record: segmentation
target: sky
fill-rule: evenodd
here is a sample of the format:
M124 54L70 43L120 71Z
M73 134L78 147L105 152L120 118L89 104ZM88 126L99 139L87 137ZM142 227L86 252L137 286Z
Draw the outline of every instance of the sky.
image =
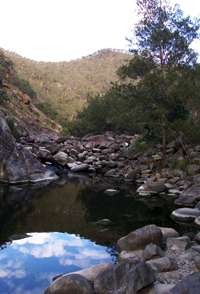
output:
M95 52L104 48L129 49L126 37L132 36L131 32L134 26L136 19L136 0L0 0L1 13L0 22L0 47L17 53L25 57L39 61L57 61L77 59ZM200 1L196 0L171 0L171 3L178 3L186 14L193 16L200 16ZM200 48L200 44L196 44L196 49Z

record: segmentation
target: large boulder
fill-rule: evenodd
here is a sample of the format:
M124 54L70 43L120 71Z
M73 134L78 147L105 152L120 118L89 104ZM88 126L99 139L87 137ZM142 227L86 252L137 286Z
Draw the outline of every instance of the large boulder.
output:
M109 293L110 294L120 294L124 293L129 294L136 294L140 290L147 286L152 284L155 280L154 272L149 265L142 261L138 261L138 259L124 261L101 273L94 282L94 286L95 292L97 294Z
M93 282L97 277L100 274L104 271L112 267L112 264L106 263L104 264L99 264L95 266L94 266L84 269L74 272L73 271L73 274L76 274L80 275L87 279L88 281ZM68 273L67 274L61 275L54 277L54 281L62 276L64 277L65 276L71 275L72 273Z
M154 225L148 225L134 231L123 237L118 240L117 244L120 250L132 251L135 250L144 249L145 246L151 243L159 245L161 245L162 241L162 232L160 228L158 226Z
M186 277L181 281L173 288L172 288L170 293L173 294L181 294L185 293L190 294L199 294L200 292L200 273L198 272L199 273L194 273Z
M87 279L82 276L78 274L69 274L71 275L66 275L59 278L50 286L45 290L44 294L94 294L93 288L91 284Z
M0 141L0 181L5 182L13 183L28 182L35 182L39 181L56 179L57 177L54 172L50 171L43 165L37 159L30 150L26 149L23 145L17 143L7 123L5 115L0 111L0 136L1 140Z

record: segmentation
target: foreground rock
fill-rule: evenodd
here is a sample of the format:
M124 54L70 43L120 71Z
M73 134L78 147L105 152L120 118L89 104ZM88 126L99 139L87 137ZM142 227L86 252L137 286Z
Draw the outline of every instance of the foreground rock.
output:
M145 246L151 243L159 245L162 243L162 232L160 228L155 225L149 225L142 228L136 230L130 233L126 236L118 240L117 244L120 250L132 251L133 250L144 249Z
M47 294L90 294L94 294L93 288L91 284L87 279L80 275L76 274L72 274L57 279L44 293Z
M31 182L35 182L47 180L52 180L57 178L54 172L50 171L43 165L37 159L28 149L19 144L17 144L15 139L11 132L11 131L7 123L6 118L4 114L0 112L0 139L1 137L0 144L0 181L12 183Z
M76 272L72 274L67 274L58 279L46 290L45 294L63 293L73 293L114 294L179 294L188 293L194 294L199 293L200 285L200 245L194 241L200 239L197 234L192 240L187 236L182 236L178 237L179 234L173 229L169 228L160 228L154 225L149 225L135 231L122 238L118 241L118 245L125 245L126 251L121 251L117 264L103 264ZM162 243L162 249L157 245Z
M155 280L155 276L151 267L144 262L132 259L122 262L115 266L101 273L94 282L94 286L95 292L97 294L107 293L114 294L126 293L127 294L134 294L145 287L152 284Z

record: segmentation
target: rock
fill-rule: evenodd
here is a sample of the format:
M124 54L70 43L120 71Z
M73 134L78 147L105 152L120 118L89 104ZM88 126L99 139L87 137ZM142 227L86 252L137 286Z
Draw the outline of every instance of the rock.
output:
M102 219L96 222L97 225L107 226L105 225L111 225L112 223L113 222L109 219Z
M130 233L126 236L118 240L117 244L120 250L125 250L129 251L133 250L142 249L147 245L150 243L160 245L162 241L162 233L160 229L160 228L155 225L148 225L146 226L138 229Z
M177 221L184 222L190 222L194 221L196 217L200 216L200 210L196 208L181 208L174 210L171 215L172 218Z
M200 232L196 234L194 240L199 243L200 243Z
M138 172L139 171L135 169L131 169L125 174L125 178L132 180L135 180Z
M155 244L151 243L149 244L145 247L145 248L143 252L143 259L145 260L149 260L156 257L163 257L164 255L164 253L160 247Z
M104 175L106 177L116 177L116 169L111 169L107 171Z
M44 294L90 294L94 294L93 288L91 284L87 279L80 275L76 274L69 274L71 275L66 275L59 278L54 282L45 290Z
M178 266L176 260L173 258L171 258L166 256L164 257L158 258L147 261L147 265L148 263L152 268L153 269L158 272L166 272L176 270L178 269Z
M200 217L196 217L194 221L194 223L198 226L200 226Z
M200 271L200 255L199 254L195 254L193 257L193 260L197 270Z
M165 241L169 238L174 237L179 237L179 234L175 229L171 228L163 227L159 227L161 230L163 237L163 241Z
M69 158L68 154L64 153L66 152L60 151L53 156L53 157L55 161L59 164L63 166L67 165L67 163L69 163L68 157Z
M39 159L47 161L52 160L52 156L50 151L45 148L40 147L39 150L39 152L37 154L37 158L39 158Z
M151 294L169 294L172 292L170 292L171 290L174 286L174 284L156 284L154 287L154 292Z
M70 166L70 170L73 172L83 172L87 171L89 167L88 164L83 164L85 163L81 164L76 164L76 163L69 165L68 163L68 166Z
M185 191L176 199L175 204L181 206L186 206L186 207L190 206L194 206L200 199L200 186L196 185L195 187L195 185L189 188Z
M156 194L166 191L166 187L163 181L153 182L149 181L147 182L143 185L138 188L137 191L139 194L144 195L152 194Z
M170 250L177 252L182 252L186 250L190 243L190 241L189 237L185 236L181 236L183 237L173 238L168 238L167 241L167 249Z
M107 191L106 189L104 193L110 196L113 196L119 193L119 190L113 189L107 189Z
M6 117L0 112L0 138L1 136L0 145L0 181L12 183L33 182L43 181L48 180L54 180L58 178L53 171L48 170L45 166L41 164L33 154L33 153L26 149L20 144L17 144L15 139L11 132L6 121Z
M173 288L172 288L170 293L173 294L185 294L183 293L192 294L199 294L200 292L200 273L198 272L199 273L194 273L185 277L182 281L181 281Z
M140 290L145 287L151 284L155 281L155 277L151 267L142 261L136 261L128 260L120 263L116 265L111 269L109 269L101 273L94 282L94 286L95 292L97 294L107 293L112 294L119 294L123 293L130 294L136 294Z
M121 260L121 261L126 259L130 259L137 258L138 260L142 258L143 254L143 250L141 250L127 251L124 250L120 252L119 256L119 260Z
M112 266L112 264L106 263L104 264L99 264L95 266L90 267L85 269L74 272L73 271L73 274L77 274L82 276L88 280L88 281L93 282L97 277L100 274L104 271L111 268ZM72 274L72 273L68 273L66 274L57 276L52 279L55 280L61 277L67 276Z
M78 154L78 158L81 160L85 159L87 154L88 154L88 151L83 151L83 152Z

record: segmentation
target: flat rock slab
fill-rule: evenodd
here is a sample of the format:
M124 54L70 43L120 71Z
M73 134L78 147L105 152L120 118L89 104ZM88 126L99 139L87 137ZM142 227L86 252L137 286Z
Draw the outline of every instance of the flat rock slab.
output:
M174 210L171 215L172 218L177 221L184 222L193 222L195 219L196 218L200 216L200 210L196 208L181 208Z

